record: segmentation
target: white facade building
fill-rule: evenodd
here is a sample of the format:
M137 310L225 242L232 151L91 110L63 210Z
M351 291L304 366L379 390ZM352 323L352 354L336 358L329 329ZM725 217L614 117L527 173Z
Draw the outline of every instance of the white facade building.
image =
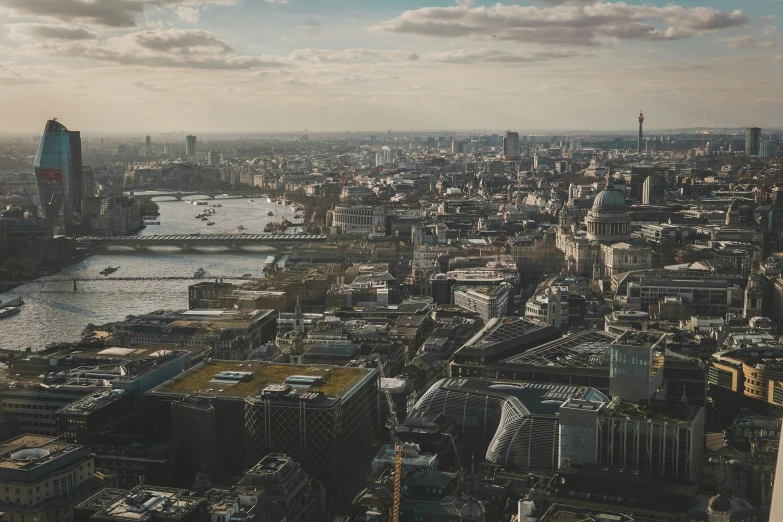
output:
M473 287L467 286L454 288L454 304L466 310L476 312L485 322L493 318L498 318L507 315L508 303L510 292L510 285L502 284L501 285L492 287Z
M379 229L385 229L387 213L385 208L380 208L369 206L336 206L332 213L332 226L341 228L344 233L372 233Z

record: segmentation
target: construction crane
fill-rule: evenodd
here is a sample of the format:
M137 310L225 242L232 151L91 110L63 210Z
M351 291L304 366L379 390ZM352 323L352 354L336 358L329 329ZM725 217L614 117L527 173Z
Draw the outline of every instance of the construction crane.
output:
M388 388L381 388L386 399L388 408L388 418L387 422L390 432L390 439L395 449L393 496L392 505L390 509L389 522L399 522L400 507L401 501L401 487L403 444L397 441L397 425L396 410L391 393ZM380 355L376 354L373 358L378 364L377 368L381 379L381 386L385 378L384 363Z
M506 203L504 202L502 207L500 211L499 230L499 234L496 241L496 268L502 268L501 260L501 256L505 242L505 227L507 214Z

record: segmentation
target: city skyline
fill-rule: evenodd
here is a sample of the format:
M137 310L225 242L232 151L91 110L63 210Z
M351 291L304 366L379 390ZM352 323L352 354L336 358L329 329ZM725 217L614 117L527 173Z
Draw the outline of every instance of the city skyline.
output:
M0 0L4 22L0 34L0 84L4 87L2 134L35 133L41 122L54 116L90 133L131 133L145 130L230 133L319 132L388 128L421 131L437 128L468 129L581 129L634 131L634 119L640 108L648 115L645 130L697 127L781 127L774 115L783 103L773 87L782 74L783 49L777 23L783 4L772 2L700 1L594 2L590 0L546 0L499 3L474 1L408 0L374 5L350 0L326 7L311 0L241 2L237 0L119 0L105 5L79 0Z

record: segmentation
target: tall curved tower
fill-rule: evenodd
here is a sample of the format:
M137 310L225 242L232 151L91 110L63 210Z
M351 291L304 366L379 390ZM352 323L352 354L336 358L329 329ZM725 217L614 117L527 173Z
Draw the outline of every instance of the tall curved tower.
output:
M34 163L34 171L40 199L40 214L45 218L47 229L50 234L63 233L70 227L73 205L74 177L79 174L73 172L73 166L71 149L72 145L71 134L66 127L53 118L47 122Z
M640 111L640 113L638 117L639 124L638 145L638 150L637 150L640 155L642 151L643 133L643 125L644 119L645 119L642 111Z

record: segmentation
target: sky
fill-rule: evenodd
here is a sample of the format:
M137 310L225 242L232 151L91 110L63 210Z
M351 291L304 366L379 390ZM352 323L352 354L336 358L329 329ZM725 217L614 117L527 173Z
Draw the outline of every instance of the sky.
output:
M87 133L247 133L449 129L472 132L601 130L634 131L639 110L644 110L647 130L692 127L783 127L783 34L783 0L526 0L495 2L461 0L0 0L0 133L41 133L46 120L55 116L68 127Z

